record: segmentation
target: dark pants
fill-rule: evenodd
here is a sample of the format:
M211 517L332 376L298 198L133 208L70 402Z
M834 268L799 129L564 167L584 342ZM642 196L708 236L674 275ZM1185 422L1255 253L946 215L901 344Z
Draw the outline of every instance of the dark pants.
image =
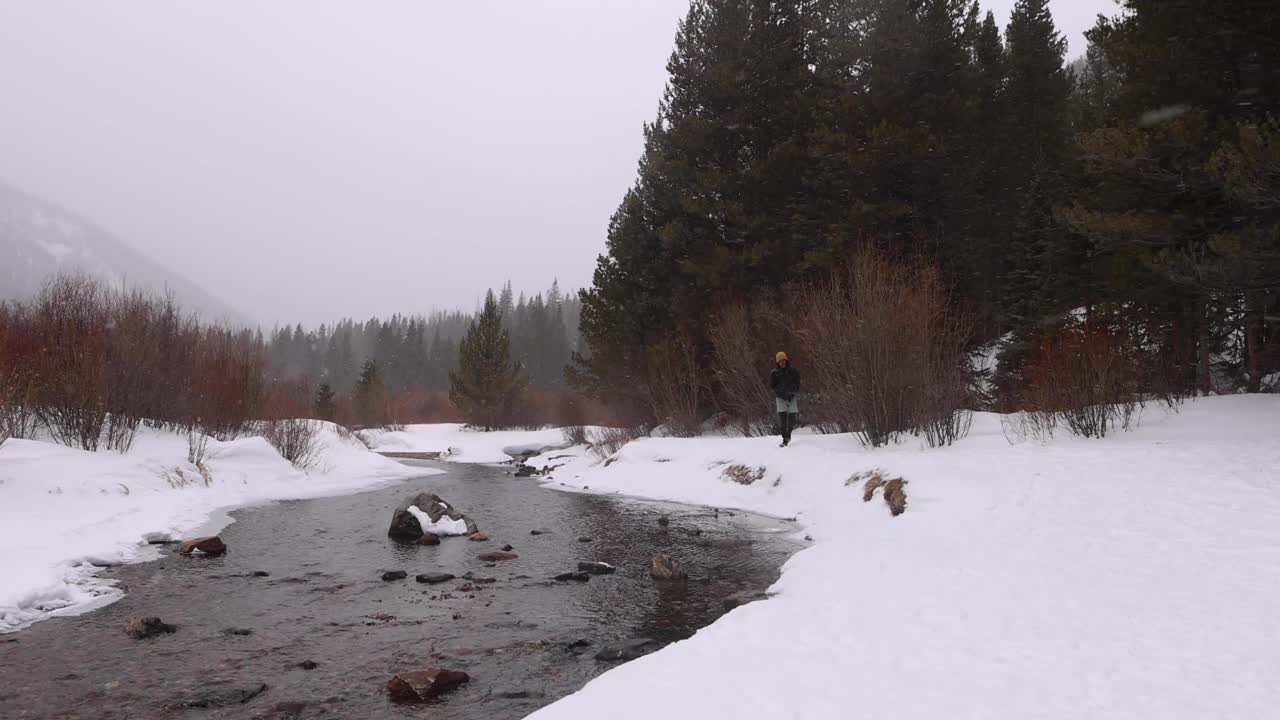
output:
M784 443L789 443L792 436L792 432L795 428L798 422L798 413L779 412L779 424L781 436Z
M798 398L794 395L785 399L780 397L775 399L776 409L779 416L780 433L785 444L790 442L792 432L798 424Z

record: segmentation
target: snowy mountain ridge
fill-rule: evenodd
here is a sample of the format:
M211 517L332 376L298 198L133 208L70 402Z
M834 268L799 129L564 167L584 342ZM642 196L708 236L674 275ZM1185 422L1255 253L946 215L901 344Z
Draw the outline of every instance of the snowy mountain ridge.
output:
M26 299L39 292L48 278L62 271L82 271L114 288L135 287L160 292L170 291L183 307L197 311L203 318L244 324L242 315L191 281L149 259L105 230L65 209L0 182L0 300Z

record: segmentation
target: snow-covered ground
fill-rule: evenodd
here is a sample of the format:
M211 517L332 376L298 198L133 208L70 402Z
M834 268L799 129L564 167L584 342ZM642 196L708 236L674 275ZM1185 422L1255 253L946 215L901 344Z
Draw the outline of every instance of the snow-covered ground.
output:
M373 432L366 435L375 450L386 452L442 453L442 460L467 463L496 463L510 461L512 455L524 451L537 451L542 449L567 445L561 430L555 429L532 431L502 431L486 432L469 429L460 424L407 425L405 430L393 432Z
M1098 440L1061 437L1046 444L1008 444L996 416L979 416L970 437L948 449L926 450L914 444L871 451L847 436L798 435L790 448L780 449L775 438L644 439L624 447L608 467L585 454L554 472L547 484L742 509L783 517L795 516L814 542L787 562L772 599L740 607L693 637L602 675L577 693L534 714L538 719L692 717L793 718L1011 718L1256 719L1274 717L1280 696L1280 396L1237 396L1199 400L1173 414L1149 407L1138 430ZM876 468L907 479L908 511L895 519L880 498L864 504L862 485L845 486L851 474ZM762 479L746 487L723 478L726 462L766 468Z
M208 454L209 484L187 460L186 440L178 435L141 429L130 453L103 452L89 453L46 442L11 439L0 447L0 632L16 630L53 613L83 612L116 599L120 592L95 577L97 565L134 561L155 557L145 539L184 538L197 529L211 533L228 520L221 510L280 499L305 498L345 493L435 471L405 466L371 452L353 438L341 439L331 424L321 429L321 453L315 466L306 474L294 468L260 437L221 443L211 439Z

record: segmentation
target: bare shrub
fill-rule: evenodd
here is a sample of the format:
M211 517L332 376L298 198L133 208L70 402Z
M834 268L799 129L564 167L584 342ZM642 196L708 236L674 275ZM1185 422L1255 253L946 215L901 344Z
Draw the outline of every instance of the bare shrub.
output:
M1068 321L1042 339L1038 354L1026 372L1027 381L1021 395L1022 403L1031 417L1050 413L1073 434L1085 437L1100 438L1117 429L1129 430L1138 416L1143 404L1140 388L1141 368L1134 342L1122 330L1091 321Z
M775 433L776 417L773 394L765 378L775 350L786 348L794 356L799 357L794 340L788 337L787 326L778 302L765 299L756 302L749 306L741 302L727 305L717 313L710 327L710 338L712 346L712 372L718 406L729 416L729 423L745 436L764 436Z
M100 287L84 275L58 277L51 281L39 295L30 311L31 326L39 352L35 360L39 363L38 380L33 389L35 412L40 422L60 444L92 451L97 450L107 418L107 360L108 354L107 315Z
M203 468L207 457L207 453L210 437L207 435L198 431L195 427L189 427L186 432L188 451L187 461L199 468Z
M641 427L604 427L598 429L591 438L591 452L600 459L607 459L615 454L628 443L643 436L646 431Z
M646 359L647 376L644 391L654 417L658 422L666 425L671 435L678 437L695 437L701 433L702 410L706 394L699 367L696 346L689 338L681 336L657 343L650 349Z
M562 434L566 442L573 446L580 446L589 444L586 426L582 425L573 425L562 428Z
M297 418L269 420L263 423L262 432L264 438L279 452L282 457L299 469L304 470L311 468L318 459L321 447L319 441L321 427L318 421Z
M733 464L725 468L722 472L722 478L743 485L750 485L762 479L767 471L765 467L761 466L754 469L744 465L738 464Z
M896 262L870 245L855 252L841 272L800 287L800 336L805 346L809 365L806 395L819 416L842 431L856 433L865 445L876 447L894 442L903 432L923 432L931 444L947 444L968 431L967 404L970 400L971 370L965 347L971 322L950 307L942 276L937 267L924 261Z
M1057 415L1051 412L1039 411L1021 411L1014 413L1002 415L1000 419L1002 430L1007 440L1012 444L1023 442L1029 439L1035 442L1044 443L1051 439L1057 426Z

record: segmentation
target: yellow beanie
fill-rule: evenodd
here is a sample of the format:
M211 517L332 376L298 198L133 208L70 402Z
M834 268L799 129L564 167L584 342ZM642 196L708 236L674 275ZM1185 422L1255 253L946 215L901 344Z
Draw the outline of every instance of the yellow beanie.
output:
M781 351L776 354L776 363L780 363L789 359L786 353Z

